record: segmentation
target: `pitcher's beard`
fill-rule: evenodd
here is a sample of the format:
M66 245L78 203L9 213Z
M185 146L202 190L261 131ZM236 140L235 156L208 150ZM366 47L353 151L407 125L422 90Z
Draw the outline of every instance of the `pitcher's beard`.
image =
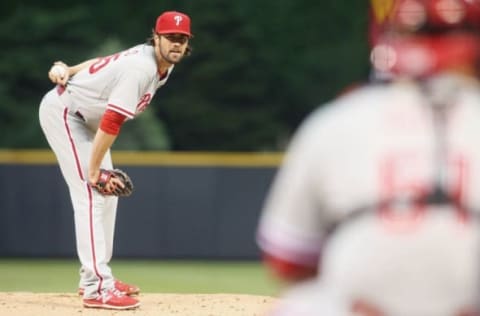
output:
M162 51L161 55L164 60L171 64L176 64L180 62L183 56L182 56L180 52L170 52L166 54L165 55ZM172 54L177 54L180 56L177 58L171 58L170 55Z

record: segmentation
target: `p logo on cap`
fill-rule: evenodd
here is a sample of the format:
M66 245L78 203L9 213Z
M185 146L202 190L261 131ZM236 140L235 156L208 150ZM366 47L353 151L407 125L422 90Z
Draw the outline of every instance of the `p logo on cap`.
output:
M191 21L189 17L185 14L180 12L174 11L168 11L161 14L157 19L156 23L155 32L159 34L170 34L175 33L188 35L189 37L193 37L192 36L190 28Z

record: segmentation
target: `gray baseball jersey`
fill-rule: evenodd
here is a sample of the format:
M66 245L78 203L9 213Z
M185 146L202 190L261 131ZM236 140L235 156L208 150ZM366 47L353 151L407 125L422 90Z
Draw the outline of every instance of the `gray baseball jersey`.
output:
M71 110L80 112L87 122L98 122L107 108L124 115L129 119L133 119L137 114L143 111L152 99L157 89L165 84L174 66L170 67L166 75L160 78L157 69L153 46L142 44L122 52L98 59L95 63L79 72L69 81L65 93L69 99Z
M408 81L391 84L367 86L341 97L313 113L300 128L291 143L268 196L258 229L258 244L266 252L280 259L307 265L319 264L321 272L317 284L295 292L290 298L298 303L297 307L315 310L316 314L297 311L288 315L319 315L323 312L329 315L350 315L349 306L357 300L373 302L387 315L452 315L475 302L479 283L479 220L473 220L480 207L480 91L478 83L454 77L445 77L457 84L446 115L445 132L440 141L433 118L433 106L420 86ZM443 190L461 206L412 203L413 197L425 195L434 188L439 179L439 173L443 173ZM447 148L443 164L438 164L439 142ZM283 310L295 308L295 302ZM330 302L323 305L314 302ZM316 297L311 301L306 297Z
M55 153L63 175L68 184L75 215L77 250L82 265L80 287L85 289L85 298L92 298L98 295L98 289L113 289L114 279L108 264L112 255L117 198L104 196L92 189L88 182L87 175L93 140L104 112L109 109L124 115L131 120L146 108L158 88L165 84L173 68L169 68L167 74L162 77L158 74L154 47L147 45L139 45L120 53L98 59L91 66L80 71L70 79L65 89L55 88L46 94L41 103L39 114L41 126L51 147ZM101 169L113 169L110 149L102 160ZM100 280L100 286L96 280Z

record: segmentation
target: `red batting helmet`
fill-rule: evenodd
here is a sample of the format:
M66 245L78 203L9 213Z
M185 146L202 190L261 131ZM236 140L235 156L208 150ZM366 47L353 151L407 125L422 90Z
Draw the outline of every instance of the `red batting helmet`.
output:
M176 33L188 35L189 37L193 37L192 36L190 28L191 21L189 16L183 13L175 11L168 11L163 13L158 17L156 21L155 32L158 34L165 34Z
M371 54L371 60L375 69L381 72L410 75L416 77L427 76L442 70L463 66L476 67L480 60L480 0L371 0L371 14L370 41L373 47Z

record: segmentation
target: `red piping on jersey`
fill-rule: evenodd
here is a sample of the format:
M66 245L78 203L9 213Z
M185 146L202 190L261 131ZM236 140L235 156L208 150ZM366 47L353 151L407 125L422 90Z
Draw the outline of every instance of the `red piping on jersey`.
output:
M122 108L118 106L112 104L108 104L107 107L107 109L110 108L115 111L120 113L126 116L127 117L131 118L135 116L135 113L133 113Z
M103 278L98 271L97 266L96 256L95 245L95 237L94 233L93 216L93 203L92 190L91 186L87 184L87 187L89 199L89 221L90 235L90 239L92 255L93 267L96 275L99 279L99 283L97 288L97 292L100 296L101 294L101 290L103 286L102 284L103 282Z
M94 270L96 275L99 279L99 285L97 289L98 294L101 294L103 280L102 276L98 272L96 260L95 247L93 229L93 206L92 189L88 183L86 183L89 201L89 224L91 244L93 265ZM79 160L77 151L71 133L68 123L67 117L68 113L68 108L65 108L63 115L64 122L67 134L72 150L75 160L75 162L80 179L84 182L84 178L81 166Z
M126 118L127 117L122 114L117 112L109 109L107 109L104 114L100 123L100 129L106 133L109 134L114 135L118 135L120 131L120 129Z

